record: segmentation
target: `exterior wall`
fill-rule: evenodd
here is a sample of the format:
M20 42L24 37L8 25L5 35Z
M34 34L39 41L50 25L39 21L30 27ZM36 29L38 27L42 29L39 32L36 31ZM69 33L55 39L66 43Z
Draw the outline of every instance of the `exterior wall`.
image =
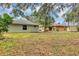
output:
M69 31L77 31L77 27L75 26L71 26L69 29Z
M23 30L23 25L9 25L8 31L9 30L8 32L38 32L38 28L40 28L38 26L34 27L33 25L27 25L27 30Z
M62 26L58 27L57 27L59 31L65 31L65 28Z
M65 27L63 26L54 26L53 29L55 31L65 31Z
M53 31L78 31L77 27L75 26L66 27L62 26L53 26Z
M70 31L69 27L66 27L66 30L69 31Z

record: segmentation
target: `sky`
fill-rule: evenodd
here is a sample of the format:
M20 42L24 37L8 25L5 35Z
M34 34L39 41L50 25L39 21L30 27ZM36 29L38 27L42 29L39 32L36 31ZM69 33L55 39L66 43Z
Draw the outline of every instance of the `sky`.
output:
M11 14L11 13L14 7L15 8L16 8L16 4L13 4L13 8L12 6L9 8L2 8L4 7L0 6L0 15L3 15L1 14L6 13ZM26 16L30 16L32 13L31 7L28 8L28 9L24 11L24 15Z
M32 15L32 11L30 6L24 13L25 16L29 16Z
M52 12L50 12L51 16L55 19L56 23L64 24L63 23L65 22L65 18L62 16L65 14L71 12L72 8L72 6L68 7L66 7L62 10L59 12L56 10L54 10L52 14Z
M69 8L65 8L64 11L59 12L61 13L57 13L57 11L54 11L54 13L50 12L50 16L53 17L56 22L57 23L61 23L61 25L64 21L64 17L63 19L62 15L68 12ZM7 13L12 15L13 17L13 14L11 14L13 8L16 8L16 4L14 3L15 4L11 4L13 5L9 7L11 8L2 8L4 7L0 6L0 15L4 14L2 13ZM24 15L27 16L33 15L32 14L33 12L32 7L31 5L29 8L24 11ZM38 11L40 7L41 6L37 7L36 8L37 12ZM56 16L57 16L57 17L56 18Z

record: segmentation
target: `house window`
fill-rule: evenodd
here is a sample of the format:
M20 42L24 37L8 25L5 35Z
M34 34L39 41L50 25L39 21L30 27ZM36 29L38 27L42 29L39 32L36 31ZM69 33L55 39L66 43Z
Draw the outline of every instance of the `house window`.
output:
M35 24L34 27L37 27Z
M27 30L27 25L23 25L23 30Z

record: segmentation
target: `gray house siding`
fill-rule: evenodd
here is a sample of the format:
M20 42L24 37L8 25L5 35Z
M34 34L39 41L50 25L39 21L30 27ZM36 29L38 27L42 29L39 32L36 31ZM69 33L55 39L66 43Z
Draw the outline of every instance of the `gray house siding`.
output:
M23 30L23 25L17 24L11 24L13 25L9 25L8 31L9 30L8 32L38 32L38 28L40 27L36 26L36 27L33 25L27 25L27 30Z

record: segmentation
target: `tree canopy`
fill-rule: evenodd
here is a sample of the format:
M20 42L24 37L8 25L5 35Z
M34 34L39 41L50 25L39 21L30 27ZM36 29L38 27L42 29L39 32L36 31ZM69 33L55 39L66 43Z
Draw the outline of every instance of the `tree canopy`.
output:
M71 22L75 22L79 21L79 5L78 3L74 9L73 7L73 10L69 13L67 15L66 21L69 22L70 21Z
M2 33L1 35L2 32L7 32L8 30L8 24L9 26L12 22L12 18L14 17L11 17L7 14L6 13L1 16L0 17L0 37L2 37Z

